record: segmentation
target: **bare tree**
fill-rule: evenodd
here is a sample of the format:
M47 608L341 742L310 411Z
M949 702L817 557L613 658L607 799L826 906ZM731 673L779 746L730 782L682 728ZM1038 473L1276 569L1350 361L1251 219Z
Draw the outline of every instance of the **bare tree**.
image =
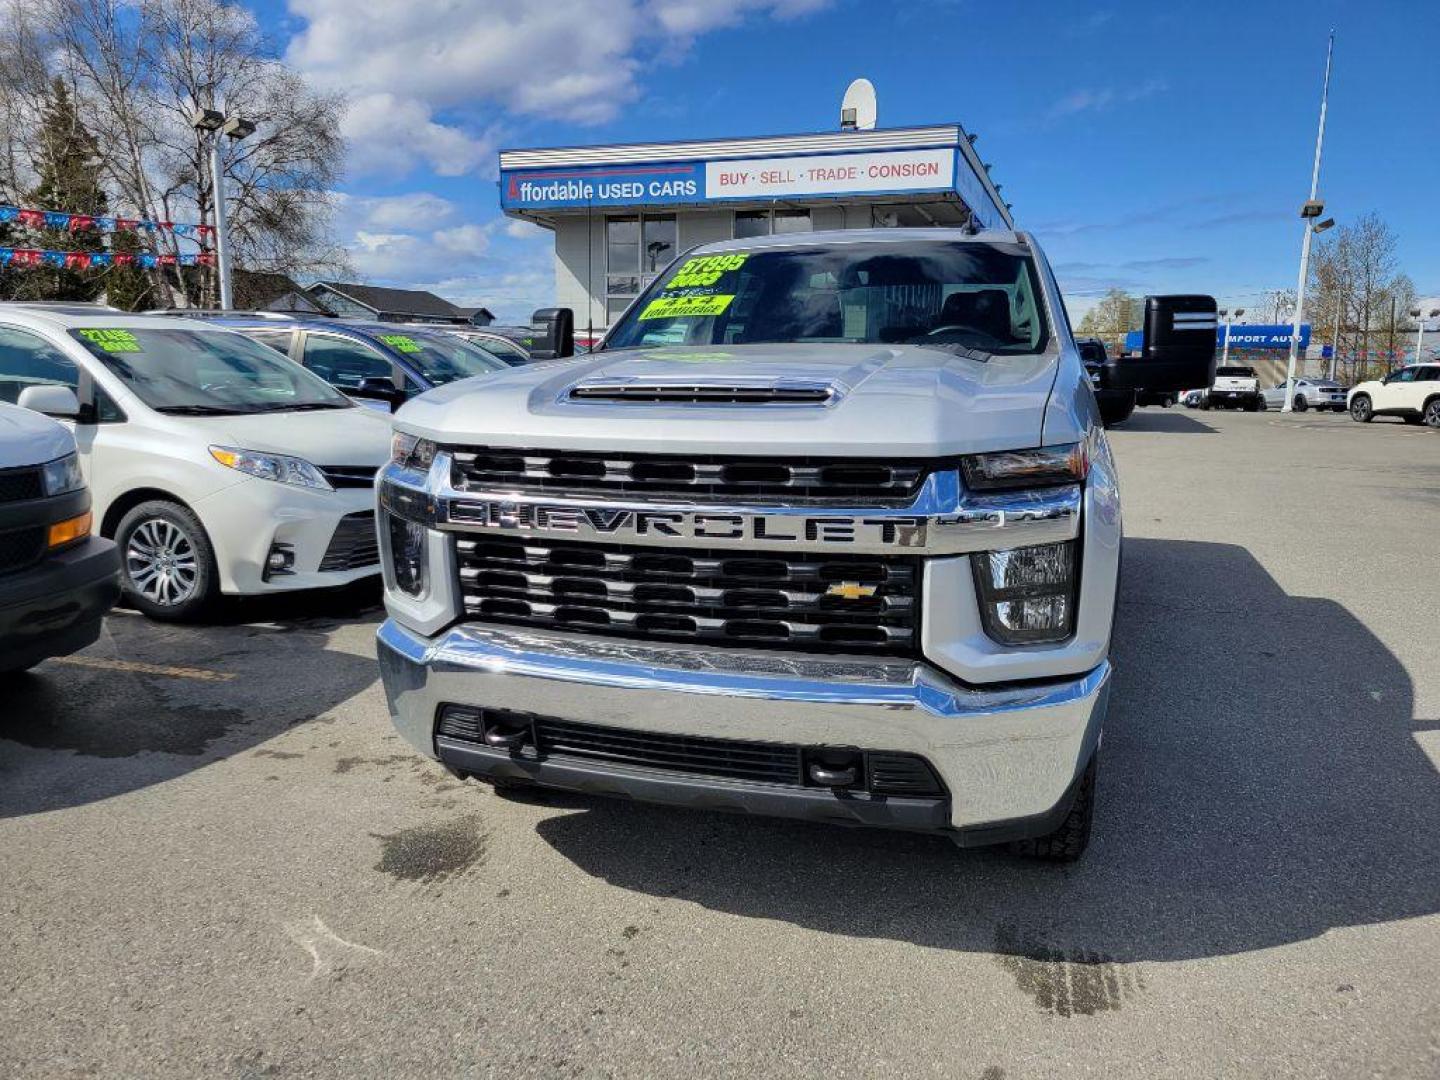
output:
M1266 318L1272 324L1280 324L1287 320L1292 320L1296 301L1296 295L1294 289L1271 289L1263 293L1257 305L1256 315Z
M70 84L87 128L96 135L103 159L103 171L119 211L154 220L212 223L214 201L205 139L190 125L195 107L219 107L257 122L257 133L242 142L222 138L232 254L237 268L290 274L342 269L345 255L330 239L330 192L339 180L345 145L337 130L344 99L316 91L282 62L247 8L212 0L2 0L24 11L32 31L24 45L31 63L59 74ZM171 273L162 278L169 302L214 301L217 289L214 276ZM168 232L156 232L150 240L164 253L178 255L197 249Z
M1102 299L1086 312L1078 327L1080 333L1101 338L1117 346L1122 346L1126 332L1138 323L1136 307L1141 303L1122 289L1112 287Z
M1383 359L1382 368L1390 366L1398 346L1399 325L1415 298L1413 282L1399 270L1396 236L1379 216L1372 212L1336 229L1334 236L1318 245L1312 263L1311 287L1315 296L1313 308L1315 324L1336 339L1336 352L1347 378L1357 380L1367 376L1374 362ZM1383 350L1387 355L1382 358L1371 354Z

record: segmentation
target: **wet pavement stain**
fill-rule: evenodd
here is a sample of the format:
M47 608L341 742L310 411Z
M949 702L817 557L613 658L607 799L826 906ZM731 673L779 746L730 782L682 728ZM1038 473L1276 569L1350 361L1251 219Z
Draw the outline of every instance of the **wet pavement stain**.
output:
M1006 925L997 930L995 943L996 961L1013 976L1018 987L1033 999L1043 1011L1066 1018L1119 1010L1125 1000L1146 989L1143 979L1133 967L1115 962L1112 957L1089 950L1057 948L1035 938L1023 936L1015 927Z
M362 766L384 767L407 762L413 762L417 760L414 755L394 755L377 758L367 758L359 756L351 756L338 758L332 770L336 774L346 774Z
M371 834L382 843L381 856L374 869L390 875L397 880L425 884L439 883L483 865L488 844L488 834L480 830L481 817L477 814L470 814L446 823L413 827L394 834Z
M259 749L254 752L255 756L267 757L280 760L289 760L302 759L305 755L295 752L282 751L267 749Z
M34 749L67 750L97 758L125 758L147 751L184 755L202 755L211 743L248 720L243 709L195 704L170 704L144 686L149 677L138 675L138 684L128 684L119 690L88 678L63 682L29 673L15 678L7 688L3 737Z

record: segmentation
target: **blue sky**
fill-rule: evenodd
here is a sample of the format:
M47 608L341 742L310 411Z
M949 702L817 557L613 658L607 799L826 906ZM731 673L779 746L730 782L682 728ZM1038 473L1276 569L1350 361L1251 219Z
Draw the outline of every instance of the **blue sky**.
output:
M338 221L361 273L375 282L424 285L515 319L550 298L549 238L498 215L494 177L497 148L797 132L834 128L841 94L851 78L863 74L876 85L882 127L958 120L974 133L1021 225L1039 235L1076 314L1111 284L1142 291L1205 291L1242 305L1265 289L1294 287L1300 235L1296 211L1307 192L1327 31L1338 31L1321 194L1340 222L1374 210L1398 233L1401 261L1422 295L1440 295L1440 210L1430 197L1440 183L1440 2L1385 3L1103 4L872 3L850 0L556 0L547 6L510 0L413 0L402 7L371 0L266 0L254 10L288 57L323 85L344 89L354 102L345 124L352 148Z

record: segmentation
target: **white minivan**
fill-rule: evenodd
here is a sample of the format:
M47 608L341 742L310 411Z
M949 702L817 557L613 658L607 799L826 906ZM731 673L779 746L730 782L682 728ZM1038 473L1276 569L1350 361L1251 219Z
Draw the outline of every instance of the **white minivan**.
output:
M380 572L372 506L374 473L389 458L390 417L358 406L308 370L242 335L201 321L128 314L88 305L0 304L0 399L71 422L91 495L96 529L120 548L122 585L129 603L156 619L193 619L218 593L251 594L340 585Z

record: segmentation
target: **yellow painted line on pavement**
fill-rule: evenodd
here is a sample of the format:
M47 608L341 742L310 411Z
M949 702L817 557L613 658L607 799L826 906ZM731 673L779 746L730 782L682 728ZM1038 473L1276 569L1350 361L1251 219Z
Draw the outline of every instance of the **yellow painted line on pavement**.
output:
M110 670L216 682L230 681L236 678L235 674L204 669L159 665L141 662L80 656L67 656L53 659L51 662L104 670Z

